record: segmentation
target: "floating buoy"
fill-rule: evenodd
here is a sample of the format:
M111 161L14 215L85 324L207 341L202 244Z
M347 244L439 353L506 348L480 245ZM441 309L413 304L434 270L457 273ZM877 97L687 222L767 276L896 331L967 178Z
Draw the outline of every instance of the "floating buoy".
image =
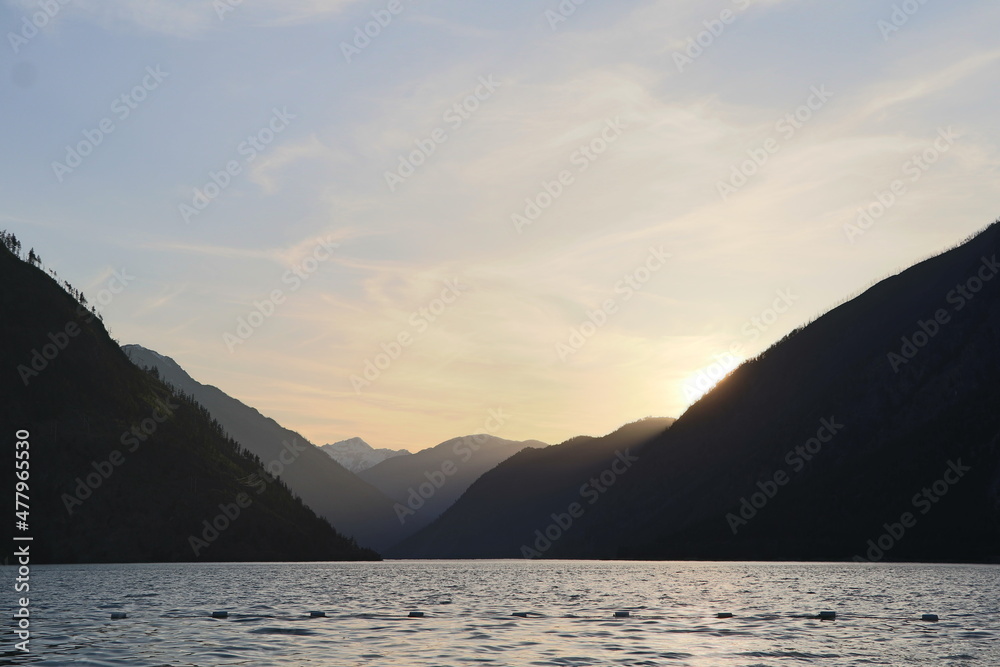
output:
M228 619L229 613L225 611L217 611L212 613L212 618L217 619Z
M614 613L614 617L617 618L629 618L630 616L630 612L626 611L619 611Z
M836 612L830 611L824 611L820 612L818 618L821 620L836 620Z
M127 618L127 614L124 612L111 612L111 620L122 620Z
M729 619L734 617L734 613L723 612L717 614L717 618L722 619Z
M321 618L326 617L326 616L325 612L319 611L313 611L311 612L310 613L310 617L315 618Z
M528 612L515 612L511 615L513 616L523 618L528 618Z
M411 611L408 616L410 618L422 618L426 617L424 612L416 611Z
M922 621L927 622L939 622L939 616L935 614L924 614L921 619Z

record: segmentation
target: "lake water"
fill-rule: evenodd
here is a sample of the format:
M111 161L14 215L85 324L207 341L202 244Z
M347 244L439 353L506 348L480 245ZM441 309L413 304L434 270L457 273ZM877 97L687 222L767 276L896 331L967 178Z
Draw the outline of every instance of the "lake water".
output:
M670 665L754 667L796 665L847 666L1000 666L1000 567L867 564L662 563L534 561L391 561L380 563L137 565L44 566L31 569L32 639L28 656L14 651L13 622L4 629L0 664L161 666L218 665L454 666L465 665L641 666ZM13 568L4 567L5 608L13 610ZM836 611L835 622L814 619L819 611ZM924 613L939 614L937 624L919 620ZM229 619L211 619L212 611L229 611ZM109 620L117 610L128 613L126 620ZM407 618L409 611L425 611L425 618ZM720 611L736 614L731 620L715 618ZM613 618L616 611L631 611L631 618ZM311 611L325 611L326 618L309 618ZM529 618L512 617L513 612L532 612Z

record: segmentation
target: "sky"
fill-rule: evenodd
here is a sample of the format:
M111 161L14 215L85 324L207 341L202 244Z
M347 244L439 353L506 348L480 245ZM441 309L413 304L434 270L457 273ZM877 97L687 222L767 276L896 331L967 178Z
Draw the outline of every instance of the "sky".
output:
M601 435L643 416L677 416L722 374L873 283L965 239L1000 216L1000 87L999 4L958 0L710 0L481 0L477 2L401 0L9 0L1 7L0 223L97 305L113 337L170 355L200 382L215 385L319 445L358 436L375 446L418 450L460 435L479 433L556 443L579 434Z

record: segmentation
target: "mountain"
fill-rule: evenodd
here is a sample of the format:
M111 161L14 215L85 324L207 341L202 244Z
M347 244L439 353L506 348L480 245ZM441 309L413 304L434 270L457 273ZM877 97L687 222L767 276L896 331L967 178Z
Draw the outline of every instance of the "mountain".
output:
M358 474L396 502L395 507L403 536L409 535L431 522L450 506L484 473L525 448L547 447L546 443L534 440L524 441L512 441L485 434L479 434L450 440L408 456L389 459Z
M636 421L602 438L579 436L559 445L541 448L527 447L482 475L453 506L446 510L438 520L388 553L395 557L418 558L521 558L523 547L533 548L535 530L544 531L553 520L552 514L566 514L570 523L578 518L568 515L572 505L579 504L578 514L614 487L620 478L624 481L634 474L635 454L644 444L670 427L675 420L665 418Z
M446 557L472 553L484 557L511 555L515 545L526 545L543 557L673 559L861 560L998 562L1000 558L1000 312L1000 220L960 246L891 277L797 331L738 369L689 409L671 428L632 452L639 459L625 477L563 530L565 508L586 481L586 473L552 481L539 479L535 452L523 452L485 475L437 521L394 551L400 555ZM569 443L550 452L552 469L573 465L589 443ZM521 517L538 517L529 529ZM536 485L548 485L540 497Z
M375 449L360 438L357 437L331 444L323 445L321 449L340 464L352 472L357 473L368 469L390 458L412 455L408 450L394 450L386 448Z
M122 349L136 365L143 368L155 368L163 380L202 404L229 435L257 456L299 496L307 506L365 546L382 552L400 540L400 525L393 509L393 501L377 489L356 476L299 434L286 428L247 405L231 397L216 387L199 383L171 358L137 345L126 345Z
M358 547L297 500L283 483L269 476L259 459L228 438L200 405L174 394L154 376L135 367L108 334L101 321L41 269L9 252L12 236L4 234L0 250L0 419L8 438L6 470L19 472L15 491L22 492L18 535L33 539L8 546L8 559L16 548L27 547L32 563L223 561L285 561L378 558L376 553Z

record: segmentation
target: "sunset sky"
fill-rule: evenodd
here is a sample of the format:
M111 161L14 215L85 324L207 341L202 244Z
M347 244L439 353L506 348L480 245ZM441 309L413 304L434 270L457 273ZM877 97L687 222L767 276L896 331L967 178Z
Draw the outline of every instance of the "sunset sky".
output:
M1000 216L1000 50L996 38L1000 5L968 1L639 0L424 2L405 0L32 1L3 4L0 224L39 252L46 263L97 303L114 338L171 356L201 382L213 384L321 445L357 435L376 447L423 449L455 436L485 431L493 409L506 416L497 436L558 442L578 434L602 434L644 416L680 416L708 375L698 371L748 357L883 277L961 241ZM873 213L858 225L859 208Z

